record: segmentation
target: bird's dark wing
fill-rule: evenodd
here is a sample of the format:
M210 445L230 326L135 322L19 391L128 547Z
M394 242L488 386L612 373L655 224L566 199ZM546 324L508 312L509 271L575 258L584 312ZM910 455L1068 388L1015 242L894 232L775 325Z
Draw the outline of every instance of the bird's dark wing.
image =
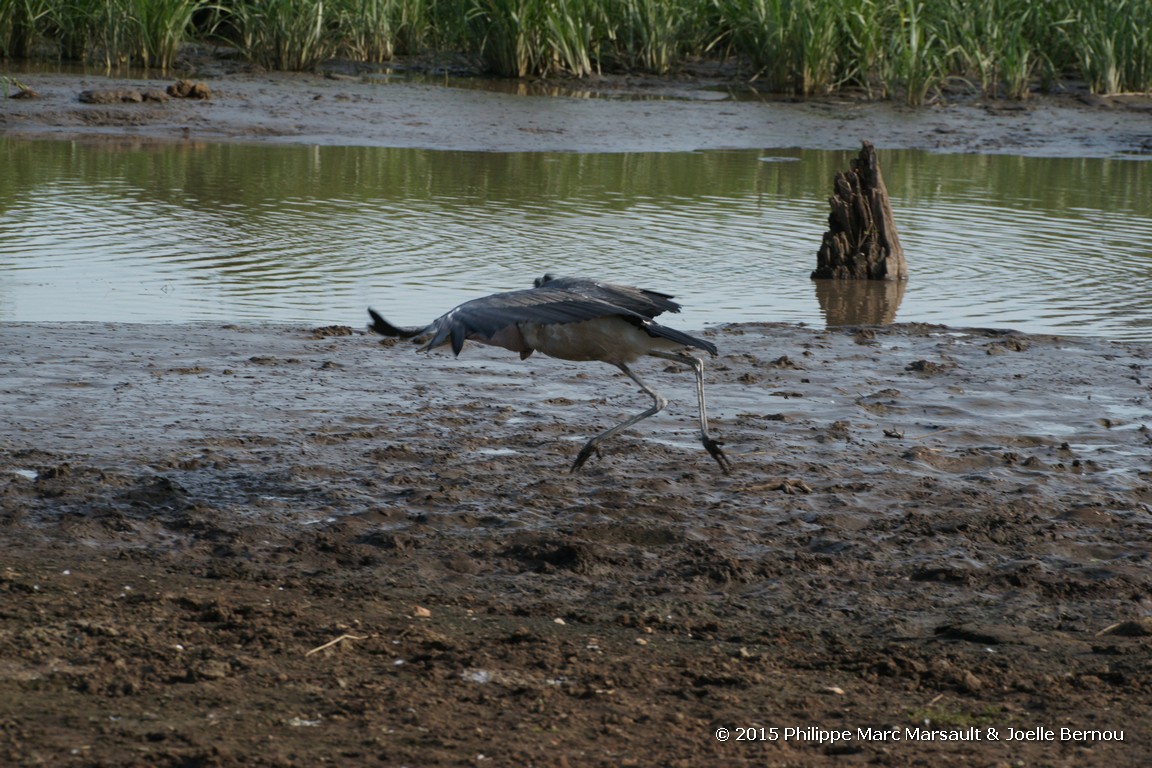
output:
M555 277L550 274L546 274L535 280L535 286L568 291L574 294L603 301L651 319L665 312L680 312L680 305L672 300L673 296L665 293L578 277Z
M645 316L597 298L554 287L550 283L542 287L496 294L466 302L434 321L429 327L435 334L421 349L430 350L450 340L455 354L459 354L465 340L472 338L485 342L502 336L519 323L560 324L579 322L607 316L633 317L639 324L647 320Z
M660 337L716 355L716 348L711 343L656 323L650 319L666 311L679 312L679 305L671 300L670 295L582 278L556 278L546 275L536 281L536 288L494 294L463 303L423 328L402 328L391 325L373 310L368 309L373 322L368 328L385 336L408 338L424 335L431 336L419 351L427 351L450 342L454 353L458 356L468 338L505 347L526 356L533 351L525 343L517 328L520 323L553 324L575 323L615 315L632 322L654 337Z

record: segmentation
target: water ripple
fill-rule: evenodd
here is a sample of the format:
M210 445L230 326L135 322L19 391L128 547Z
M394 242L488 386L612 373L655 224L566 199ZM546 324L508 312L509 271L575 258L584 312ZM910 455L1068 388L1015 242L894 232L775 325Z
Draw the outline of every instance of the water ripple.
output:
M28 170L24 184L0 183L0 320L264 320L360 324L365 306L372 303L400 324L421 324L460 301L495 291L526 287L542 272L600 275L675 292L686 308L676 324L691 329L714 323L767 320L824 323L810 274L828 216L823 190L843 155L807 152L787 163L758 163L756 153L697 153L661 156L516 157L365 149L353 157L362 181L349 187L337 154L322 153L335 176L318 180L315 159L284 148L259 148L258 173L280 180L239 178L229 173L237 156L225 152L210 173L195 173L174 162L173 179L160 183L112 164L92 177L59 162L48 179ZM1152 218L1147 200L1128 199L1136 171L1119 169L1115 194L1098 186L1090 196L1076 192L1080 175L1108 175L1083 160L1066 169L1043 166L1056 160L986 159L979 167L989 177L949 191L959 161L912 153L888 153L887 162L917 166L901 183L888 180L912 276L895 319L1141 339L1152 338ZM1001 179L1037 173L1060 174L1068 183L999 191ZM299 177L288 173L293 163L303 163ZM97 166L108 158L92 156L85 163Z

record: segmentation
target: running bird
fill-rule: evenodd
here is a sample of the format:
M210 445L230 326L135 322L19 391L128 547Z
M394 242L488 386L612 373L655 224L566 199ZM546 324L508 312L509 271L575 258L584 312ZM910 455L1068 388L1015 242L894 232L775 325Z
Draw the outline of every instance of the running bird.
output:
M534 288L495 294L463 303L423 328L402 328L394 326L369 307L370 329L382 336L427 339L418 351L427 351L449 343L457 356L467 339L520 353L521 360L535 352L570 361L602 361L616 366L653 399L653 406L591 438L579 452L570 470L580 469L602 441L665 408L668 401L639 378L627 365L642 356L656 357L691 366L695 373L702 444L726 475L733 467L717 441L709 435L703 383L703 361L687 350L700 349L715 357L718 349L711 343L657 323L652 319L664 312L678 312L680 307L669 294L582 278L545 276L534 281Z

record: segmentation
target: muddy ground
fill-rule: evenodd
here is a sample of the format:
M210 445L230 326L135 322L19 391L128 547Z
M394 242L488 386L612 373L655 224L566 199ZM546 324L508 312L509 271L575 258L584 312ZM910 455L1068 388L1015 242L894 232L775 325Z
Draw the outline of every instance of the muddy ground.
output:
M1152 94L1094 97L1081 85L1067 83L1057 92L1022 101L985 99L965 88L938 95L930 105L918 109L867 98L864 92L801 100L761 94L727 70L702 69L672 78L606 76L585 81L494 83L477 79L406 73L388 77L337 66L323 73L257 73L238 63L200 56L187 63L184 75L209 87L211 99L169 98L165 91L178 75L146 79L25 72L0 65L0 77L9 74L38 93L38 98L0 100L0 131L9 136L104 141L250 141L488 151L628 152L792 148L857 150L864 139L882 148L1076 157L1144 156L1152 153ZM98 95L94 104L78 100L85 91ZM525 98L522 94L552 94L556 97ZM469 87L443 87L443 81Z
M567 469L586 437L645 407L645 398L615 370L471 347L457 360L340 328L4 323L0 329L0 764L62 766L392 766L1145 765L1152 748L1150 400L1149 346L919 326L829 330L766 324L708 330L721 352L706 371L713 424L736 468L724 476L697 443L691 373L651 362L641 373L674 401L668 411L613 438L579 475ZM272 140L468 149L671 150L711 146L908 147L1092 156L1144 151L1152 137L1146 99L1038 99L1027 104L943 103L917 112L855 101L737 102L677 82L642 85L691 92L667 100L531 99L483 91L253 73L210 79L213 100L80 105L78 91L140 83L58 75L22 76L42 98L2 103L0 125L7 135L94 140Z
M1152 609L1149 346L918 326L827 331L774 325L725 327L707 334L723 351L707 370L711 413L736 469L725 477L696 441L691 373L645 364L644 375L674 401L669 410L615 438L577 475L567 469L584 438L645 406L643 395L611 367L514 356L472 346L457 360L339 328L7 324L0 338L7 369L0 400L0 518L4 540L0 647L0 763L15 765L1143 765L1152 749ZM742 728L779 729L776 741L735 741ZM915 727L962 736L959 742L916 741ZM1060 730L1123 732L1121 741L1060 734ZM990 730L1033 732L1022 742L991 741ZM900 742L861 737L864 728L900 735ZM820 743L821 731L847 730L851 739Z

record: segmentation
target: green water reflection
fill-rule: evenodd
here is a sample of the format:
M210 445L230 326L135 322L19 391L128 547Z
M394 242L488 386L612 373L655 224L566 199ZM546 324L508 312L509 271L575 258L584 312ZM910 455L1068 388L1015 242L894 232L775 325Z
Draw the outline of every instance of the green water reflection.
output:
M245 144L29 141L0 139L0 319L228 319L345 321L359 315L366 300L406 287L392 305L427 320L432 307L487 291L516 288L543 270L603 275L675 290L685 301L685 326L744 320L825 321L810 273L825 223L831 181L854 153L825 151L730 151L620 154L439 152L426 150ZM880 157L913 275L894 319L1148 338L1152 263L1152 163L1135 160L1056 159L882 151ZM106 307L97 294L113 296Z
M131 185L144 198L179 204L194 201L209 208L259 207L284 199L487 200L534 205L543 200L598 197L606 206L627 207L631 198L670 199L757 194L822 198L830 189L831 180L854 153L839 151L727 151L617 154L452 152L362 147L324 147L245 144L177 144L0 140L0 206L7 207L14 196L43 184L81 181L97 187L110 181ZM1138 160L1039 158L999 155L936 154L908 151L880 151L885 178L894 196L910 204L979 193L989 205L1025 203L1054 211L1098 207L1106 200L1138 215L1152 215L1152 163Z

